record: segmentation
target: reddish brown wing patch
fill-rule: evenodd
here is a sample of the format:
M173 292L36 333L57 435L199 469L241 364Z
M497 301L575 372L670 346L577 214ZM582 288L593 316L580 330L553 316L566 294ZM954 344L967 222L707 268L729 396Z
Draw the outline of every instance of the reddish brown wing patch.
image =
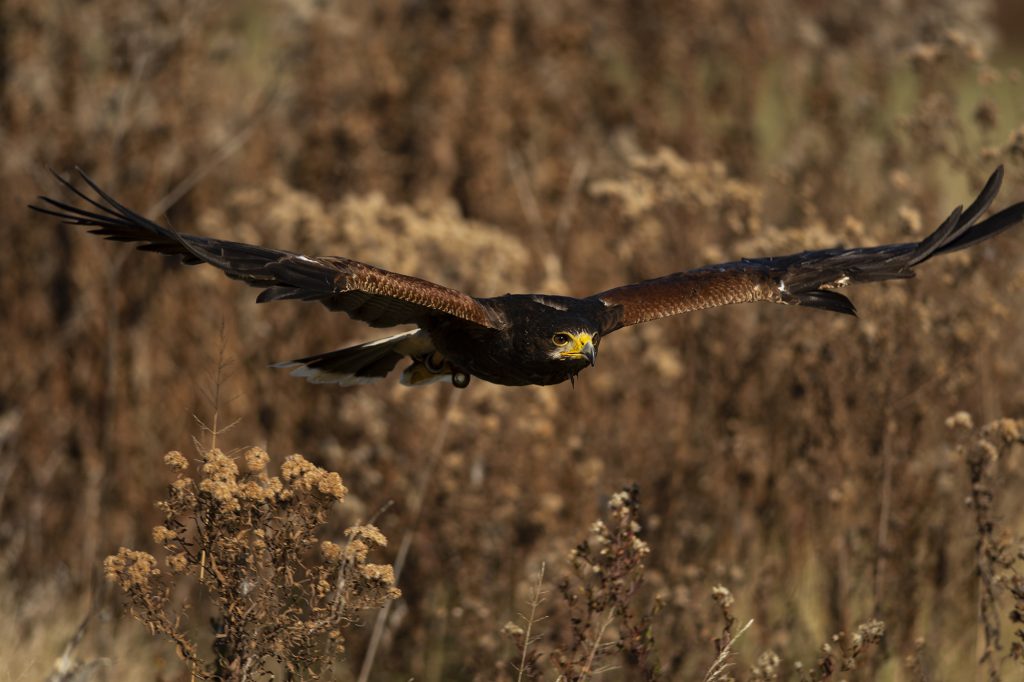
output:
M841 247L752 260L748 259L670 275L605 291L592 297L619 309L622 318L618 328L677 314L735 303L765 301L811 307L849 315L857 314L852 302L834 290L859 282L872 282L913 277L915 267L936 255L965 248L987 239L1024 221L1024 203L1015 204L982 221L977 222L997 194L1004 172L998 167L973 203L965 209L958 208L930 235L920 242L847 249Z
M322 301L329 309L345 311L353 317L377 326L388 326L410 322L429 314L441 313L471 322L484 327L500 328L500 321L476 299L464 293L423 279L388 271L362 263L342 258L329 257L318 260L335 269L334 292Z
M673 315L709 308L744 302L763 301L782 302L776 283L761 269L739 267L717 268L706 268L673 274L608 290L593 296L608 305L621 307L622 313L620 327L633 325Z

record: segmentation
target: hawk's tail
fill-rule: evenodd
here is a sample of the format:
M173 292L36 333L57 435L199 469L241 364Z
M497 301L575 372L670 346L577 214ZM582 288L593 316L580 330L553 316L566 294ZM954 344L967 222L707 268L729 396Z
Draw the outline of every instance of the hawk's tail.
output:
M413 364L403 372L401 383L408 385L423 385L440 380L451 380L453 374L445 363L432 364L431 358L435 353L429 337L424 331L417 329L351 347L274 364L276 368L292 369L291 375L304 378L311 383L349 386L376 382L387 376L403 358L410 357L414 360Z
M302 377L311 383L348 386L375 382L386 377L403 357L417 355L425 349L433 350L425 332L417 329L355 346L275 364L272 367L292 369L292 376Z

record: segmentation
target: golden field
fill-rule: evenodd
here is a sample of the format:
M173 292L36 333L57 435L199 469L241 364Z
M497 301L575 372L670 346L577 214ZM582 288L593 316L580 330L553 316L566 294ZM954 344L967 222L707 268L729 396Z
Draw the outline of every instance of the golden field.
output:
M783 306L732 306L624 330L603 344L599 362L571 387L402 387L394 380L353 388L309 385L267 365L384 335L310 303L253 304L256 292L208 268L191 268L85 235L25 209L38 193L62 196L47 167L68 175L77 164L122 202L179 230L309 253L342 255L484 295L524 291L586 295L615 285L714 262L835 246L917 240L975 194L996 164L1007 168L998 207L1024 199L1024 14L1013 0L845 0L586 2L315 2L311 0L0 3L0 301L0 608L0 680L187 680L222 652L210 620L226 608L246 610L250 582L224 579L232 598L218 601L207 554L185 567L168 515L202 514L240 570L263 576L268 601L250 611L286 629L300 627L281 615L306 598L273 593L287 567L345 566L374 585L353 591L333 643L327 625L291 641L327 680L1015 680L1024 675L1024 465L1019 441L1024 413L1024 228L926 265L915 280L853 288L860 319ZM216 485L300 486L301 472L330 482L331 506L312 493L302 515L264 504L260 523L290 523L298 549L264 565L249 552L257 528L220 520ZM142 605L157 599L139 568L160 572L160 603L185 614L173 627L194 642L196 659L187 664ZM266 671L232 669L233 680L288 675L265 630L246 657L268 656ZM176 476L212 497L174 499ZM187 470L163 465L169 450L184 453Z

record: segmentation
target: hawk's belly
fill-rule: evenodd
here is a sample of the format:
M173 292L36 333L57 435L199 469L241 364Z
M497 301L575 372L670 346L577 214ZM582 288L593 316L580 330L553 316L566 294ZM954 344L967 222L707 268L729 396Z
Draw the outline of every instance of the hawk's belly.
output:
M515 348L509 332L498 330L467 330L464 326L454 330L447 324L428 330L435 347L454 367L482 380L497 384L513 386L528 385L549 385L561 383L570 378L574 368L565 363L548 360L536 361L524 360L523 354Z

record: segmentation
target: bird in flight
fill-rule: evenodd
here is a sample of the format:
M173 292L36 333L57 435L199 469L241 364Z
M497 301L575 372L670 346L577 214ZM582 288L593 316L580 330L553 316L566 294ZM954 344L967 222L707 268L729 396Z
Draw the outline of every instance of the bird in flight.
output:
M503 385L551 385L574 379L580 371L594 365L603 338L620 329L677 314L736 303L765 302L798 305L855 316L854 304L837 290L852 284L913 277L915 267L932 257L972 246L1024 220L1024 201L977 222L999 191L1003 173L999 166L970 207L957 207L934 232L921 241L862 248L831 248L775 257L747 259L680 272L614 288L583 298L544 294L517 294L480 298L428 281L337 256L313 256L177 232L149 220L119 203L79 170L82 179L97 194L94 199L55 173L58 180L88 206L79 206L40 196L41 205L30 208L114 241L139 243L138 249L178 257L187 265L206 263L221 269L227 276L261 289L256 302L283 300L315 301L376 328L415 325L414 329L358 345L276 364L313 383L360 384L384 379L404 357L412 360L400 374L403 385L417 386L445 380L463 389L473 377Z

